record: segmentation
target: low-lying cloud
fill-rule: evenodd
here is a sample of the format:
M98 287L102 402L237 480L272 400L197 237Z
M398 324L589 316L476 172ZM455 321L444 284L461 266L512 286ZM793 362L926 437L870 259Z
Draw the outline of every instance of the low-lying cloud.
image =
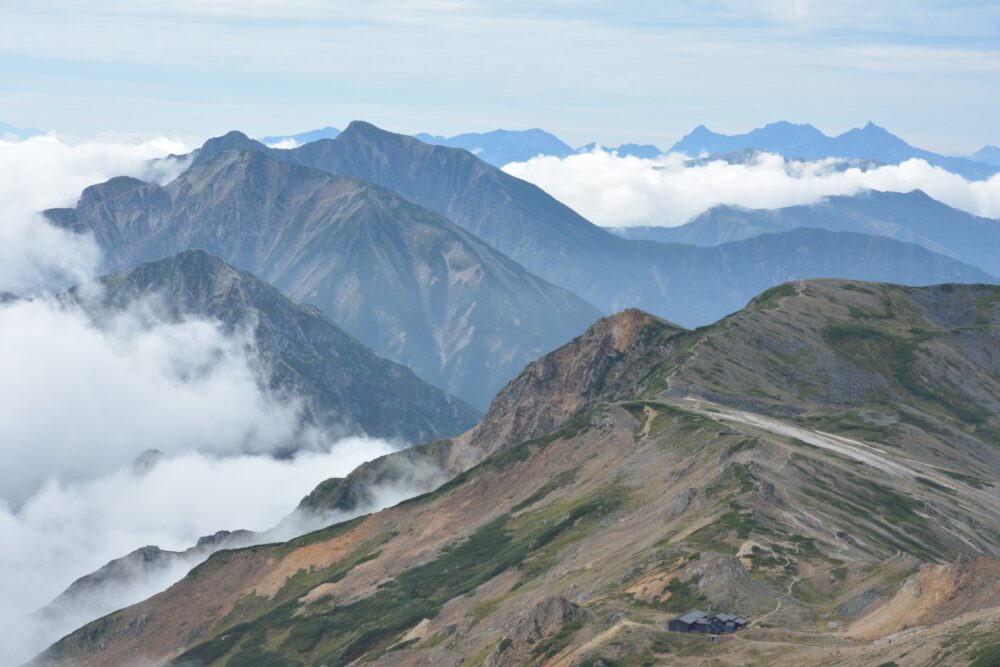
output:
M651 226L678 226L714 206L724 204L755 208L771 208L815 203L831 195L852 195L868 189L907 192L918 189L949 205L980 216L1000 218L1000 174L985 181L968 181L960 176L917 159L870 169L846 168L836 159L807 162L789 161L778 155L762 154L748 164L733 164L720 160L687 164L688 156L673 154L656 159L639 159L596 150L592 152L565 157L539 156L526 162L509 164L504 167L505 172L534 183L596 224L610 227Z
M173 160L155 160L171 154L183 154L190 148L184 141L164 137L146 138L106 135L91 139L74 139L49 133L19 141L0 141L0 290L26 295L63 288L93 275L101 258L97 247L88 236L73 234L50 225L37 213L48 208L74 205L84 187L121 175L129 175L157 182L168 182L184 168L183 163Z
M252 334L248 331L226 336L214 322L192 319L175 322L154 319L145 303L96 321L75 305L64 306L48 298L31 301L19 301L0 307L0 435L4 464L0 468L0 498L18 505L48 476L70 479L91 476L131 461L144 450L155 449L169 454L191 451L223 453L272 452L305 445L309 434L301 434L298 404L272 395L266 389L266 376L255 360Z
M112 599L93 599L88 607L70 610L67 616L48 622L27 617L59 595L72 581L143 545L157 545L164 549L183 550L194 545L199 537L224 529L268 530L291 512L304 494L325 478L345 475L360 463L395 449L387 442L365 438L348 438L332 444L322 451L305 451L282 461L265 455L215 456L194 451L162 458L143 471L127 465L90 479L66 482L50 479L16 510L0 502L0 625L8 630L0 636L0 664L17 665L65 633L99 615L147 597L180 578L194 562L183 562L127 588L116 590ZM386 491L377 498L384 503L396 502L406 495Z
M0 302L0 534L0 649L0 665L17 665L68 631L112 609L143 599L181 577L193 561L185 560L53 619L30 616L78 578L147 544L178 551L192 546L199 537L224 529L266 530L280 522L321 479L345 475L362 462L392 451L397 445L361 437L342 439L303 423L298 399L271 390L267 370L258 359L251 329L228 332L211 319L167 319L154 299L146 299L118 312L100 310L100 291L91 281L101 265L100 251L90 238L52 227L36 212L52 207L73 205L85 187L121 174L166 183L185 166L174 160L154 160L189 149L180 140L110 137L78 141L51 135L0 144L0 290L34 298ZM395 502L419 490L393 487L373 492L367 511ZM315 527L314 518L297 515L295 522L282 521L280 538ZM77 301L54 296L72 284L86 284ZM139 467L134 462L150 449L161 454Z

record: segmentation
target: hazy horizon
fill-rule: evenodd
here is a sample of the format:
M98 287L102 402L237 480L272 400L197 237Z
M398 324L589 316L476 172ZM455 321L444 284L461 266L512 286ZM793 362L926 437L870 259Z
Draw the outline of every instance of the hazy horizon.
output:
M428 0L405 4L382 0L357 7L303 0L242 3L145 0L125 6L110 0L87 4L58 0L43 7L7 7L0 31L0 87L5 101L0 121L85 136L103 131L159 133L206 137L236 128L253 135L289 134L361 118L397 132L442 134L541 127L571 144L641 142L667 147L700 123L722 134L743 132L779 119L810 123L833 135L873 120L919 147L960 155L1000 141L992 112L1000 101L1000 86L983 86L983 80L1000 72L1000 7L986 1L887 3L874 7L853 0L829 6L806 0L705 3L693 0L609 6L601 2L496 3L483 0Z

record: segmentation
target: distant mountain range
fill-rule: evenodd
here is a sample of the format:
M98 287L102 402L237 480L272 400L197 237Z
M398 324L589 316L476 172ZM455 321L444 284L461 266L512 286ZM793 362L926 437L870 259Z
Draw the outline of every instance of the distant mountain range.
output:
M86 298L82 304L100 318L104 309L118 310L129 307L142 297L154 297L169 318L199 317L217 320L230 332L247 325L252 328L257 351L273 391L302 401L309 421L340 432L417 442L458 434L470 427L479 417L477 410L422 381L408 368L381 358L330 321L315 308L296 303L252 275L236 269L203 250L189 250L157 262L147 263L100 280L104 288L99 310ZM68 293L75 299L76 289Z
M1000 168L967 158L944 156L914 147L886 130L870 122L862 128L856 128L834 137L827 136L812 125L779 121L743 134L731 135L717 134L701 124L671 147L670 152L680 152L692 156L720 154L755 148L793 158L812 160L835 157L853 159L869 159L888 164L896 164L912 158L922 159L933 165L975 180L985 179L998 172Z
M422 133L414 136L424 143L465 149L485 161L496 166L502 166L511 162L522 162L539 155L548 155L563 157L573 154L574 150L554 135L537 128L521 131L499 130L483 133L467 133L448 137L438 136Z
M686 326L704 325L738 309L757 293L784 280L833 275L917 285L945 282L995 282L987 273L908 243L860 234L797 230L713 248L626 240L597 227L537 187L493 167L464 150L429 145L408 136L391 133L356 120L336 140L320 140L289 151L273 150L236 132L206 143L196 160L223 149L240 148L262 151L274 158L366 180L397 192L416 204L437 211L545 279L579 295L608 313L634 305Z
M990 145L984 147L975 153L972 157L976 160L1000 167L1000 147Z
M663 152L656 145L630 143L622 144L616 147L609 147L594 143L589 143L579 148L574 152L578 154L592 152L598 148L605 152L612 152L624 157L636 157L646 159L651 159L659 157Z
M51 210L48 217L66 229L91 232L104 250L109 270L119 270L195 247L205 249L271 283L291 297L314 306L381 355L413 368L422 378L480 407L530 360L579 334L601 312L584 300L536 276L437 213L412 204L394 192L355 178L340 176L268 157L297 155L297 151L273 151L239 134L207 142L190 168L165 187L129 178L118 178L86 189L75 209ZM322 146L329 140L307 144L299 152Z
M582 153L591 152L596 148L609 152L615 152L622 156L632 156L644 158L656 158L663 152L657 146L628 143L613 147L590 143L575 149L570 146L551 133L537 128L525 130L497 130L481 133L464 133L448 137L420 132L413 137L427 144L445 146L467 150L486 162L498 167L514 162L523 162L540 155L562 157ZM267 136L259 139L261 143L271 146L292 140L299 146L318 140L334 138L341 132L333 126L292 135Z
M292 135L266 136L259 139L263 144L272 145L292 141L297 145L302 145L314 141L322 139L331 139L339 135L340 130L331 126L327 126L322 128L308 131Z
M19 128L6 123L0 122L0 140L7 138L13 137L19 140L25 139L43 134L41 130L34 128Z
M786 280L830 276L921 285L949 282L993 283L991 274L914 244L867 233L789 229L711 247L626 240L594 225L535 186L511 176L464 150L432 145L356 121L335 139L321 139L290 150L272 149L237 132L205 142L187 171L165 188L124 177L86 189L77 207L47 212L63 228L92 233L105 251L109 270L119 270L198 246L269 282L293 298L314 306L379 354L413 368L420 377L480 408L531 359L573 337L600 314L636 305L685 326L706 325L740 308L758 292Z
M482 133L465 133L449 137L421 133L413 136L425 143L468 150L492 165L501 167L511 162L522 162L540 155L560 157L593 151L597 147L620 155L651 159L667 152L681 152L695 158L705 155L710 157L729 156L731 162L740 154L762 151L780 154L787 158L811 160L837 157L860 162L862 166L873 166L877 164L897 164L914 157L974 180L983 180L1000 171L1000 148L989 145L969 157L945 156L914 147L885 129L870 122L862 128L855 128L837 136L828 136L810 124L795 124L785 121L779 121L743 134L727 135L716 133L701 124L665 152L655 145L628 143L614 147L601 145L593 142L574 149L553 134L538 128L527 130L498 130ZM324 138L335 138L339 131L329 127L295 135L265 137L260 140L269 146L293 138L298 146Z
M1000 276L1000 220L979 217L948 206L930 197L920 190L907 193L869 191L853 196L832 196L816 204L764 210L727 206L714 207L684 225L673 227L635 227L612 230L624 238L709 246L746 239L768 233L782 232L801 227L874 234L913 243L979 268L995 276Z

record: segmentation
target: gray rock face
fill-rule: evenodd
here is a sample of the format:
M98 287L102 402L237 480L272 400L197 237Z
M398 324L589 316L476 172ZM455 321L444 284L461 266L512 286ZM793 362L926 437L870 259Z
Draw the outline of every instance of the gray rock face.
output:
M107 255L110 270L118 270L191 248L204 248L235 266L259 276L293 298L315 306L379 354L413 368L424 379L478 406L484 406L498 389L531 360L577 335L600 315L598 310L578 297L544 281L436 213L413 205L393 192L360 181L278 161L267 156L287 152L223 150L256 144L242 135L229 135L204 146L193 166L165 188L123 177L86 189L76 208L48 211L49 218L66 229L92 233Z

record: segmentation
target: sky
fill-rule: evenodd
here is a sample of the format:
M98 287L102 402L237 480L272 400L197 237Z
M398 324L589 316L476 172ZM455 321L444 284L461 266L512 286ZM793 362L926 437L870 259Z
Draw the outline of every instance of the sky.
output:
M571 144L648 142L667 147L699 123L721 132L741 132L777 119L811 123L832 134L873 120L918 146L946 153L965 153L1000 140L995 111L1000 105L1000 2L977 0L641 0L373 0L345 2L334 0L52 0L32 3L0 0L0 121L86 136L108 130L204 138L237 128L254 135L290 133L361 118L395 131L439 133L544 127Z

